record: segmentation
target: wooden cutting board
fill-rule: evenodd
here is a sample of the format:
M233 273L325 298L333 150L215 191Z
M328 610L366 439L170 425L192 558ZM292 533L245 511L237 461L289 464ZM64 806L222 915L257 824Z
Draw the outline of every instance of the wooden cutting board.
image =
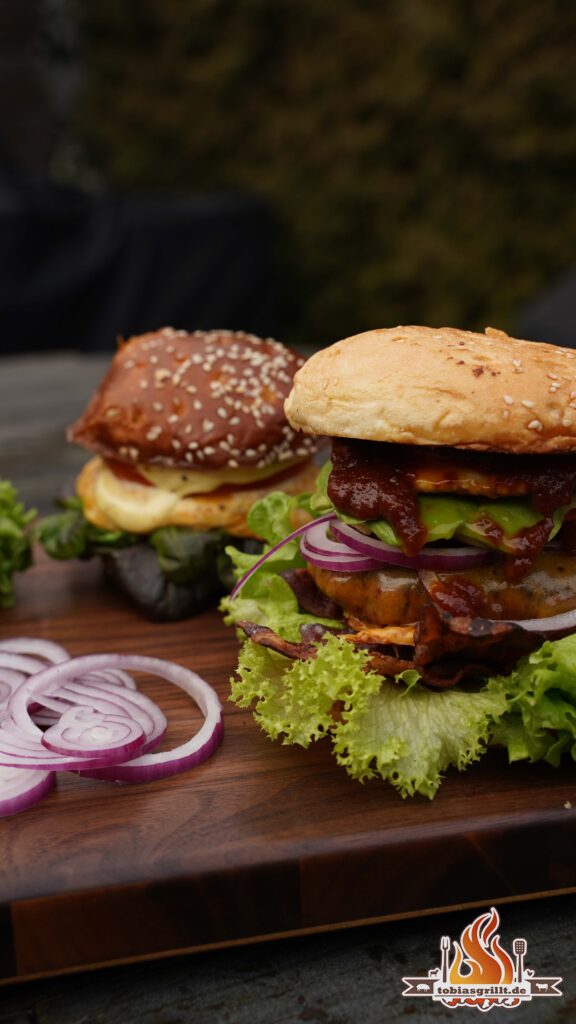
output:
M178 777L140 785L121 786L60 774L57 789L32 809L0 821L0 978L5 982L236 943L437 911L576 890L576 770L572 762L559 770L537 765L508 766L502 753L494 752L464 774L452 773L433 802L421 797L403 801L386 783L354 783L336 764L325 741L305 750L270 742L260 731L249 714L226 701L237 650L234 632L224 627L216 611L182 624L152 624L144 620L103 582L96 563L56 564L43 559L19 580L16 609L0 613L0 636L43 636L64 645L72 655L110 651L147 654L175 660L194 668L216 688L226 709L223 744L206 763ZM143 680L142 687L167 710L170 745L188 738L201 721L190 699L170 684Z

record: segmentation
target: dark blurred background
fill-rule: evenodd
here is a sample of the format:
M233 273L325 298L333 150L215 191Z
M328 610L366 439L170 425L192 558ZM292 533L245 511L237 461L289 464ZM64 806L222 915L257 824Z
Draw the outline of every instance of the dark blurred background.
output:
M576 344L576 74L576 5L568 0L436 0L238 0L0 0L0 347L3 352L72 347L87 350L113 348L115 336L160 326L244 328L314 348L363 329L405 322L480 328L490 324L531 338Z

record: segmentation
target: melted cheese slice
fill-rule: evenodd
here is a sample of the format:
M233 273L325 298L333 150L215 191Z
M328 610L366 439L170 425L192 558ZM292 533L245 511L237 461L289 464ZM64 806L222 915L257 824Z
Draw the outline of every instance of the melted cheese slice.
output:
M134 533L145 534L164 526L175 525L203 529L220 528L235 536L249 537L254 536L247 523L247 514L253 504L273 489L265 480L237 490L231 489L225 493L208 493L181 497L178 493L156 486L148 486L117 477L105 464L101 458L95 457L85 465L78 478L76 488L83 505L86 518L95 525L104 529L115 530L119 529ZM318 468L307 461L282 480L279 486L287 493L294 494L314 489Z
M151 487L132 481L119 478L103 464L93 483L93 499L100 512L118 528L134 533L150 532L165 523L179 499L178 494L158 487Z
M243 467L235 468L225 467L219 470L193 470L137 465L135 469L148 480L157 487L183 497L188 495L210 493L225 485L241 485L258 482L298 464L302 460L292 460L281 463L277 463L264 467Z

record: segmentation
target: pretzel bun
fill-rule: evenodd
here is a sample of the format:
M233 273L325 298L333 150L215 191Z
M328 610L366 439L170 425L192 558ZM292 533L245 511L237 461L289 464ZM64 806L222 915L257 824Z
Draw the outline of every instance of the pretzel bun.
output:
M128 463L203 470L252 466L259 469L277 463L307 458L315 451L315 441L297 435L285 420L283 406L297 368L304 362L302 358L279 342L244 333L221 330L189 332L167 328L132 338L120 346L106 375L83 415L67 432L68 439L109 458Z
M286 415L293 428L308 433L419 445L437 445L515 453L576 452L576 352L551 345L514 339L490 327L482 334L447 328L401 326L391 329L372 330L340 341L312 356L295 375L293 388L285 404Z

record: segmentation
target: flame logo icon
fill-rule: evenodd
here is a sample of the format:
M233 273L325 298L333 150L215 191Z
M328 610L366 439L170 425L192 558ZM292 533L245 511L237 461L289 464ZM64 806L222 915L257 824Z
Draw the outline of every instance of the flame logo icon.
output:
M452 984L510 984L514 979L514 964L511 958L499 943L499 935L495 934L500 922L497 910L493 907L490 912L478 917L462 932L460 942L454 941L455 956L450 966L449 977ZM462 970L463 964L466 969Z
M500 922L499 914L495 908L491 908L490 912L477 917L462 933L459 941L453 940L454 956L449 969L449 979L451 984L509 985L516 979L514 962L501 945L497 932ZM481 1006L486 1002L481 998L467 998L465 1004ZM520 999L510 999L507 1006L519 1005Z

